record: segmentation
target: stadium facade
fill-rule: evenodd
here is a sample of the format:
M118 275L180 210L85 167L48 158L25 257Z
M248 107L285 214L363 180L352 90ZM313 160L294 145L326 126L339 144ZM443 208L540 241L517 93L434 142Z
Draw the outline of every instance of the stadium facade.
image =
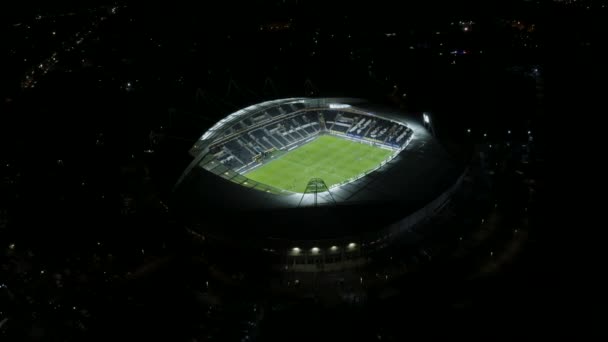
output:
M421 123L419 118L408 118L402 114L374 106L361 99L343 98L290 98L270 101L247 107L228 116L206 131L189 151L194 159L177 182L174 192L173 205L179 218L189 227L209 240L238 250L266 253L279 259L281 267L306 271L338 269L363 263L362 256L384 247L393 240L410 234L449 202L452 195L464 178L464 167L452 159ZM304 191L282 188L252 180L246 174L325 135L333 136L391 151L390 155L366 171L328 186L315 173Z

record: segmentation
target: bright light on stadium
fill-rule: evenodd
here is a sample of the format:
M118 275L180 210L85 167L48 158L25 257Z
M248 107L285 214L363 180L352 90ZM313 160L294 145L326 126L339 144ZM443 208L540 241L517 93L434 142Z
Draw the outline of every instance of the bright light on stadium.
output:
M423 118L425 123L428 124L430 123L430 119L428 115L425 113L424 115L423 113Z
M338 247L336 246L331 246L330 249L332 251L337 251L338 249Z
M364 112L355 105L348 104L349 100L334 98L301 100L293 98L265 102L242 109L224 118L206 132L189 151L194 155L213 151L198 164L212 173L249 188L270 194L293 194L304 193L309 180L317 176L328 160L333 160L332 172L339 176L326 185L329 190L365 177L396 157L411 140L415 132L403 122L396 122L379 114ZM307 168L290 168L284 163L306 159ZM256 143L246 146L238 144L240 138L246 139L254 134ZM244 129L226 135L235 124ZM289 140L285 140L279 126L286 128ZM400 126L397 135L388 129L394 125ZM280 160L269 162L276 159L275 151L282 151ZM337 122L328 126L324 125L325 119ZM430 123L430 113L423 113L427 117L425 121ZM195 164L188 166L186 173L191 171ZM305 247L301 250L310 252L310 247ZM290 116L297 113L296 120ZM316 108L312 112L305 108ZM329 150L325 146L337 147ZM184 179L185 173L180 179L180 184ZM227 144L225 149L221 147L223 143Z
M332 109L340 109L352 107L350 105L346 104L329 104L329 108Z
M319 248L315 247L314 246L311 250L311 251L313 254L317 254L319 252Z
M300 248L296 247L294 247L293 249L292 247L292 252L295 254L297 254L301 251Z
M348 244L348 248L350 249L354 249L356 246L356 244L351 242L351 243Z

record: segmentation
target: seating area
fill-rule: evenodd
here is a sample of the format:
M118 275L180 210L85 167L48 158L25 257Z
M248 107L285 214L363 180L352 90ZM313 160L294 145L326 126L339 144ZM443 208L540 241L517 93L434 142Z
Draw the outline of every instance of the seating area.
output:
M400 146L404 144L414 132L409 128L404 126L396 126L396 125L389 130L389 134L385 142L392 146Z
M344 113L337 112L333 118L326 118L326 124L330 124L329 129L331 131L336 131L340 133L346 133L351 127L354 123L355 119L350 117L345 116Z
M345 111L329 110L304 110L304 104L296 103L270 108L241 120L228 129L223 135L226 139L217 145L211 147L211 151L222 164L230 168L239 169L256 162L255 156L265 151L272 150L288 150L323 132L348 136L352 138L369 140L395 148L400 148L407 142L413 131L404 125L381 118L358 114Z

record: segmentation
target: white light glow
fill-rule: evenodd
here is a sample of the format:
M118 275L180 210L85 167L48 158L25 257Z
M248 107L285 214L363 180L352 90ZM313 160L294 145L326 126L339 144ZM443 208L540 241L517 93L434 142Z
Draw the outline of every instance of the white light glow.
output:
M329 104L329 108L332 109L339 109L352 107L350 105L346 104Z
M332 251L337 251L338 247L336 246L331 246L330 249Z
M297 254L298 253L302 250L299 249L301 248L296 247L292 248L292 252Z
M314 246L311 250L312 253L315 254L319 252L319 248L315 247Z
M354 249L356 246L356 244L351 242L351 243L348 244L348 248L350 249Z
M423 114L423 118L425 123L428 124L430 123L430 118L427 114Z

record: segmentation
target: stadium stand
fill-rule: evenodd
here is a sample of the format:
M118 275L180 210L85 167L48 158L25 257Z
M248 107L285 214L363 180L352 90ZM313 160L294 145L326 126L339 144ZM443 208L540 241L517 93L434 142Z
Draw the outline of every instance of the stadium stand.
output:
M216 159L229 168L237 169L258 161L255 157L269 150L286 150L298 145L321 133L345 135L355 139L363 139L382 144L394 148L400 148L406 143L413 132L403 124L398 124L388 120L358 112L341 111L325 109L305 110L305 106L300 103L293 103L265 109L238 122L224 132L219 144L210 148Z

